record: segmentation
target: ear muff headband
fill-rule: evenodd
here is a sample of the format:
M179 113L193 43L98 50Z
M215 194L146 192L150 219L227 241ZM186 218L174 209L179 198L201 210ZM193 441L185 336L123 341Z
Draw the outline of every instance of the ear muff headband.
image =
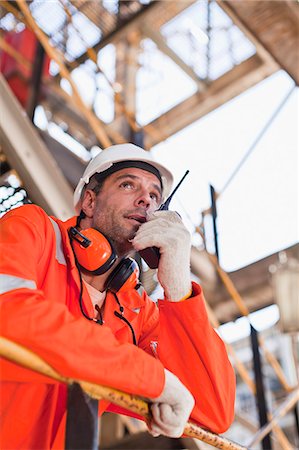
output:
M69 228L69 235L72 241L72 246L79 265L81 269L87 271L93 275L102 275L110 269L117 259L117 255L110 241L104 234L93 228L89 228L81 231L74 227Z

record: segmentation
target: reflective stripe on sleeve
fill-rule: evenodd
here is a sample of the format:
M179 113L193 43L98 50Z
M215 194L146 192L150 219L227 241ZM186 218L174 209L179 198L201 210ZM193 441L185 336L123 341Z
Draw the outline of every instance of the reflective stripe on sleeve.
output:
M0 294L1 294L17 289L24 288L33 289L37 289L37 287L35 281L31 280L29 280L14 276L5 274L0 274Z
M145 290L143 286L141 285L140 285L137 290L138 294L141 296L142 296Z
M66 262L64 254L63 249L62 241L61 232L58 225L57 224L50 216L49 218L53 226L56 238L56 257L57 261L61 264L66 265Z

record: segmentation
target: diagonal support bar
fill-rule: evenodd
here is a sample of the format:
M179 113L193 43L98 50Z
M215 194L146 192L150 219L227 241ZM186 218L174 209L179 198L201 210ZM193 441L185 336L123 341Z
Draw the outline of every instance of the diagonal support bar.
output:
M60 70L61 76L67 79L71 86L74 98L78 106L90 124L101 144L105 147L108 147L112 144L100 121L89 108L85 105L71 76L63 61L63 57L49 42L48 38L43 31L39 28L31 14L25 0L17 0L17 4L24 15L27 22L35 34L49 56L52 59L58 64Z
M278 408L270 421L256 433L249 444L250 449L251 448L259 443L278 423L281 418L284 417L299 400L299 387L298 387L292 391Z

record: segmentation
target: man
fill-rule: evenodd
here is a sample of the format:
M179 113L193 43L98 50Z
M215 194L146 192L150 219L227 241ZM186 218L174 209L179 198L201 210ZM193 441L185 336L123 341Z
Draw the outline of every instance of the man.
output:
M87 167L75 191L74 200L78 216L64 223L54 217L50 218L36 205L27 205L9 212L2 218L1 287L1 330L2 335L30 349L46 360L56 370L67 377L95 382L148 398L154 403L151 408L153 417L148 429L155 436L161 433L171 437L179 437L189 416L200 425L217 433L225 431L233 419L235 380L223 343L209 324L200 286L190 280L190 236L177 214L170 211L156 211L170 191L173 178L167 169L153 160L149 153L131 144L111 146L94 158ZM67 390L65 386L2 359L1 369L3 382L1 424L2 448L42 449L63 448L65 434ZM164 290L164 298L155 305L143 291L137 290L134 264L127 257L129 253L156 246L160 252L158 278ZM101 401L100 410L118 410L113 406Z

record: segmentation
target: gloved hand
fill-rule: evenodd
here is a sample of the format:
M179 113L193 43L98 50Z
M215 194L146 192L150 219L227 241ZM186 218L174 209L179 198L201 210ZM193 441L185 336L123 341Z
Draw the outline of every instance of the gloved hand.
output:
M158 398L150 399L153 402L151 406L152 420L148 425L149 431L155 437L161 434L170 437L180 437L183 433L185 427L195 403L193 397L189 391L172 372L165 369L165 385L162 393Z
M158 279L164 290L165 297L171 301L179 301L191 291L190 263L191 241L191 237L178 214L173 211L155 211L147 222L142 224L139 228L132 242L135 249L137 251L150 247L155 246L159 248L161 254L158 269Z

